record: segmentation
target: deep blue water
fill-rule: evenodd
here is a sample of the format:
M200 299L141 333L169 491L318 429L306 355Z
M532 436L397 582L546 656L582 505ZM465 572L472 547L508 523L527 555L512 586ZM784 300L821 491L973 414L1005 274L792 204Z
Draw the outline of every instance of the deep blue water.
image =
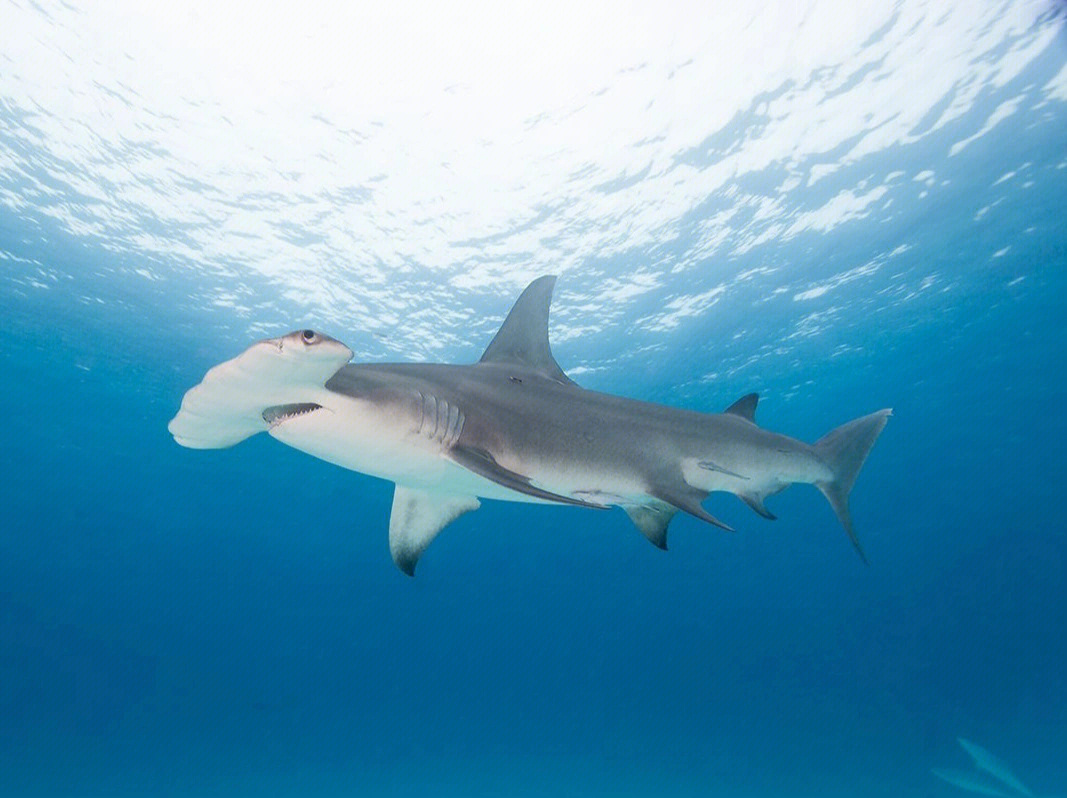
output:
M113 161L61 137L83 111L34 102L33 66L12 55L0 84L0 370L0 795L503 795L944 796L966 794L932 776L930 768L969 766L957 736L981 742L1040 795L1067 792L1067 535L1059 500L1067 470L1067 76L1067 23L1061 12L1035 4L1028 22L962 60L930 65L960 73L906 134L854 155L873 128L858 127L835 148L795 152L760 132L819 109L800 101L822 82L862 98L894 73L879 60L853 73L803 64L803 79L771 84L669 161L680 185L730 162L735 175L680 211L666 209L646 241L628 221L579 204L593 189L561 179L571 201L527 200L525 222L464 232L441 222L451 265L409 251L396 263L375 260L358 240L327 245L333 226L298 213L313 201L361 209L402 248L415 233L370 180L365 195L263 195L235 197L222 222L206 199L201 219L185 224L159 210L215 191L239 170L199 171L160 144L153 160L181 173L185 195L142 174L140 145L116 113ZM391 486L305 456L262 435L222 451L189 451L174 444L165 426L204 371L260 337L312 324L350 344L361 360L475 361L528 277L554 269L528 250L528 232L561 257L552 326L556 358L585 387L714 412L751 390L761 392L759 423L807 441L856 416L890 405L895 412L856 484L851 508L872 565L862 565L818 492L798 486L767 502L780 520L768 524L731 496L713 494L705 506L739 531L732 536L679 516L664 554L636 534L624 513L488 502L441 533L410 580L393 567L386 542ZM303 245L323 266L253 270L219 229L245 219L279 222L289 204L295 220L283 236L248 223L248 249L281 262ZM656 158L596 190L624 204L660 197ZM862 45L873 52L882 39L915 36L903 4ZM786 148L756 170L729 161L755 145ZM580 245L603 226L621 230L623 244ZM215 129L191 127L189 148L209 148ZM29 29L45 11L12 5L12 16ZM848 213L831 200L880 193ZM919 87L904 79L896 96L903 110ZM987 34L1008 5L974 23ZM130 184L164 198L139 205ZM937 122L974 85L960 113ZM107 176L118 162L136 179ZM808 182L827 163L837 170Z

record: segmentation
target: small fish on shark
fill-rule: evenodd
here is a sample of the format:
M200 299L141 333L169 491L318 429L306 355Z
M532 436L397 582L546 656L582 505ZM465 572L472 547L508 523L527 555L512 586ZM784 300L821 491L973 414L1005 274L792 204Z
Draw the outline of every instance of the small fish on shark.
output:
M647 540L665 550L668 524L679 510L717 527L731 529L704 509L701 502L714 490L734 493L763 518L774 519L764 500L795 483L813 484L825 495L862 560L867 561L853 528L848 499L856 477L892 411L884 409L841 425L810 445L756 425L757 394L745 395L721 413L702 413L586 390L568 378L552 356L548 336L549 310L556 277L547 275L532 282L522 293L477 364L465 365L426 363L354 364L348 346L309 328L257 342L237 357L213 367L185 396L168 429L181 446L204 449L229 447L260 431L321 460L395 482L388 542L396 567L410 576L426 547L448 523L480 506L479 499L562 504L599 509L620 505Z

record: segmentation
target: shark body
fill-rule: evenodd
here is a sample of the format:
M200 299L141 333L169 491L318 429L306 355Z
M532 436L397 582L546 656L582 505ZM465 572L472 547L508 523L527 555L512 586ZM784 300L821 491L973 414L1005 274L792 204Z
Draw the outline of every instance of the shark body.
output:
M555 278L548 275L527 286L478 364L351 364L352 351L338 341L307 329L259 342L238 357L216 366L187 394L169 428L179 444L195 448L224 448L262 430L295 448L331 463L396 482L389 528L390 550L399 569L412 576L420 554L446 524L479 506L479 498L569 504L592 508L622 507L649 541L665 549L668 522L680 510L728 530L700 505L711 491L734 492L763 517L772 518L764 499L796 482L815 484L826 495L862 558L849 513L848 495L857 474L891 412L886 409L841 426L811 445L755 425L756 394L745 396L721 414L701 413L585 390L569 379L553 359L548 342L548 315Z

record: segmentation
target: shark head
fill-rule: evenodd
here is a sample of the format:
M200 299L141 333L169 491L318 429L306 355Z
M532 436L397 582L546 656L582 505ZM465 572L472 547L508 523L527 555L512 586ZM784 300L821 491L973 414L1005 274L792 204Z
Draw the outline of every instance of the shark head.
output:
M318 409L325 382L352 358L352 351L339 341L310 329L304 329L276 338L260 340L237 357L211 368L202 381L185 395L179 412L167 427L179 444L192 448L221 448L233 445L252 435Z
M353 354L349 348L335 339L310 329L296 330L278 338L265 339L256 343L231 363L240 362L243 369L268 376L284 391L290 385L314 385L319 388L342 366L352 358Z

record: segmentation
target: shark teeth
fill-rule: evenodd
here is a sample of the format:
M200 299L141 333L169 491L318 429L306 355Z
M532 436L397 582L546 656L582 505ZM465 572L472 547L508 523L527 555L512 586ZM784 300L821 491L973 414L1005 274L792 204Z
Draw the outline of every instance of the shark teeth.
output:
M263 420L272 428L273 428L295 417L308 414L316 410L321 409L321 405L314 403L292 403L287 404L272 406L265 409L262 413Z

